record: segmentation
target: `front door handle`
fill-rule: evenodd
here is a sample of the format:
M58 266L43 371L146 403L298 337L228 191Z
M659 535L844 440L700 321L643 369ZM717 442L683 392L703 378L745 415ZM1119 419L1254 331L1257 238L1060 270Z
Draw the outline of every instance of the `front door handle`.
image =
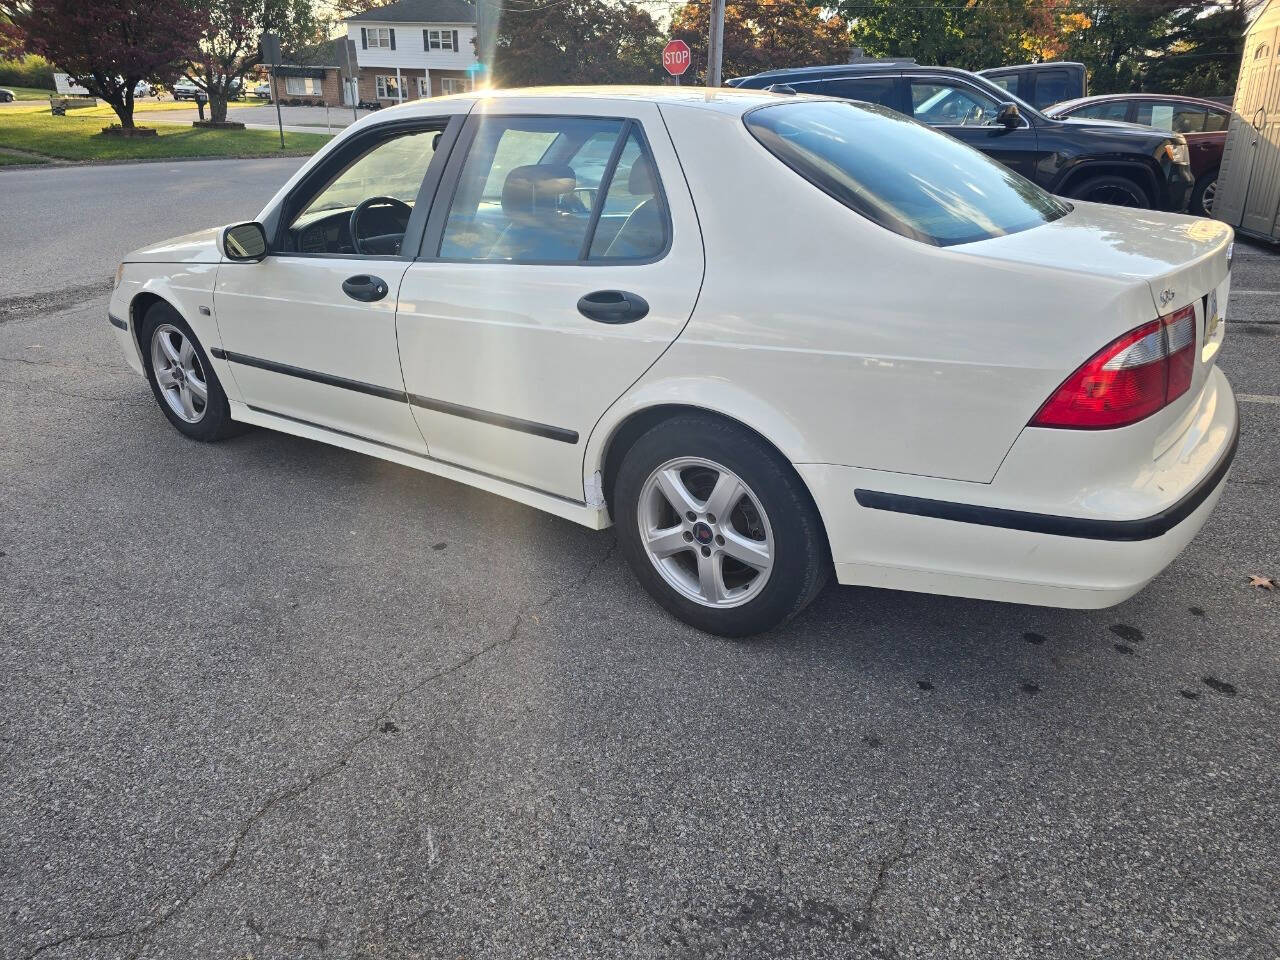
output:
M379 277L368 275L356 275L349 278L342 283L342 290L351 298L365 302L373 302L383 299L388 291L387 284Z
M599 322L611 324L618 324L634 322L646 316L650 307L643 298L635 294L624 291L612 290L603 290L587 294L580 298L577 303L577 309L582 315Z

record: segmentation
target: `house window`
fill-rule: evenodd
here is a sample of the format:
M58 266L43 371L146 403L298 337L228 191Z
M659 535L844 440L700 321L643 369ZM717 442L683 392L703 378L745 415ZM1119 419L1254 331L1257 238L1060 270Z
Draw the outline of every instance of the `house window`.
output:
M389 99L400 100L400 89L395 76L378 75L376 78L376 93L378 99Z
M285 78L285 85L286 93L291 96L320 96L322 92L320 80L313 78L289 76Z
M380 28L372 27L367 29L367 44L369 49L384 48L388 49L392 48L391 33L391 28Z
M457 51L459 47L458 30L423 30L424 40L424 49L431 50Z
M430 97L430 86L429 77L416 77L417 91L419 97Z
M442 95L448 95L466 92L472 90L472 83L470 78L450 77L442 77L440 81Z

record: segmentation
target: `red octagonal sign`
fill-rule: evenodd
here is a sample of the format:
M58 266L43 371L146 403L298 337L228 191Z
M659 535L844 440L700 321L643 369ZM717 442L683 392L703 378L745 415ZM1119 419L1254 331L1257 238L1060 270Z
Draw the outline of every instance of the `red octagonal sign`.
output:
M682 40L677 39L671 41L664 47L662 55L662 63L667 72L673 76L679 76L685 73L691 64L691 52L689 46Z

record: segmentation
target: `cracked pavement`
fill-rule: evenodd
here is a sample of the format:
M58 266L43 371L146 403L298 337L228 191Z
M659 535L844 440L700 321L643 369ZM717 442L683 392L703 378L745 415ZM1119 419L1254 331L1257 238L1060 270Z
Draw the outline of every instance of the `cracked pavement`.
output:
M669 619L645 597L613 550L614 538L409 469L258 429L216 447L185 442L118 356L105 319L105 292L117 259L135 245L256 212L298 161L237 161L0 172L0 248L17 253L0 279L0 959L118 958L921 957L1274 958L1280 951L1279 593L1248 587L1249 574L1280 575L1280 405L1246 401L1238 465L1209 527L1149 589L1112 611L1063 611L835 587L781 633L738 643L705 637ZM1222 364L1241 395L1280 395L1280 294L1233 296ZM1237 290L1280 291L1280 255L1240 243L1234 282Z

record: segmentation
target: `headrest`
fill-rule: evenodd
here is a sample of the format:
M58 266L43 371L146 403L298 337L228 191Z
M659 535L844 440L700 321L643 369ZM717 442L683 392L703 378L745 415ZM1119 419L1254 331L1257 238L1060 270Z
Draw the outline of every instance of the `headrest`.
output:
M550 215L556 211L558 198L576 189L576 175L569 166L561 164L533 164L513 168L508 174L504 183L501 199L503 212L508 218L524 218Z
M642 155L633 162L630 172L628 186L628 192L634 196L652 195L656 193L656 180L651 160L648 156Z

